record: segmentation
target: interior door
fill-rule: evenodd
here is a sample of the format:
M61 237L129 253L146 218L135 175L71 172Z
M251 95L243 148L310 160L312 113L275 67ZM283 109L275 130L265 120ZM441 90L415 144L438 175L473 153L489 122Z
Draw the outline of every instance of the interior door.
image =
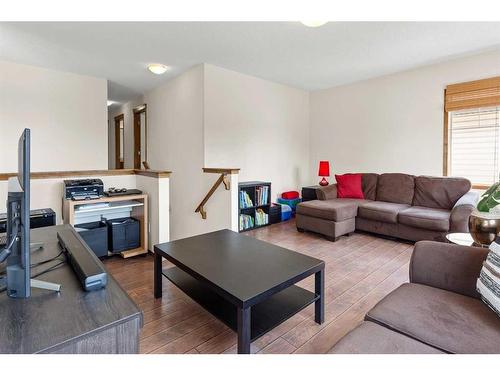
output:
M124 169L124 114L120 114L114 118L115 124L115 169Z
M147 120L146 103L144 105L134 108L134 169L148 169L147 158Z

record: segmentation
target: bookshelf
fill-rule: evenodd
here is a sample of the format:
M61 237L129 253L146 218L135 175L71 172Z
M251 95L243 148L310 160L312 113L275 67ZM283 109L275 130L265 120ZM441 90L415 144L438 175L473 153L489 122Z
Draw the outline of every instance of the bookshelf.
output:
M253 181L249 182L243 182L239 183L238 191L239 203L239 232L244 232L269 225L269 210L271 206L271 182Z

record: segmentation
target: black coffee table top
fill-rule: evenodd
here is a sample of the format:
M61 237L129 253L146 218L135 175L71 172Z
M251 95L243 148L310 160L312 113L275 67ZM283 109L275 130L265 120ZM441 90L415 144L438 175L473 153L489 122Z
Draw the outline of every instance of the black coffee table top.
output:
M158 245L154 246L157 251L180 268L210 285L234 303L240 306L248 306L254 304L302 279L307 275L311 275L324 267L324 262L320 260L228 230L223 230Z

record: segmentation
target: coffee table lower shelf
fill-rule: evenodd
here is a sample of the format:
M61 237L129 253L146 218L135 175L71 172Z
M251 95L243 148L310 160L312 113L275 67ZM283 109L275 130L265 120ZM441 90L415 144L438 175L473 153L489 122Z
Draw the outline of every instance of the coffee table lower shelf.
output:
M252 306L251 311L251 332L250 339L252 342L317 300L320 297L314 293L294 285L273 295L264 301ZM195 301L237 333L237 311L236 306L226 300L199 281L177 267L167 268L162 270L163 275Z

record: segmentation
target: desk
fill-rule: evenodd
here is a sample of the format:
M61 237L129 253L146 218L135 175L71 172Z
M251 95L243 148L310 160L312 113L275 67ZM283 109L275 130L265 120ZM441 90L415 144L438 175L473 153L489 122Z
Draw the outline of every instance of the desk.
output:
M63 217L64 223L73 225L78 224L75 217L79 214L83 215L82 222L97 221L101 220L101 215L112 219L106 213L110 214L114 211L119 212L124 209L130 210L130 216L138 220L140 224L140 235L141 243L140 247L121 252L120 255L125 258L148 253L149 244L148 239L149 226L148 217L148 196L145 194L139 194L137 195L131 195L111 197L104 197L99 199L76 201L63 199ZM79 206L89 206L103 203L109 204L109 207L93 208L78 211ZM85 216L90 214L96 216L93 220L85 220Z
M99 291L85 292L69 264L65 264L59 268L37 278L38 279L62 284L62 289L60 293L36 289L32 289L32 297L28 299L13 299L8 297L5 292L0 293L0 353L66 353L71 354L96 353L138 353L139 345L139 331L142 326L142 313L127 294L109 274L107 287ZM57 231L65 227L65 225L34 229L31 232L31 242L44 242L44 249L32 253L31 261L33 263L56 256L60 250L57 239ZM43 270L45 266L39 266L36 271Z

